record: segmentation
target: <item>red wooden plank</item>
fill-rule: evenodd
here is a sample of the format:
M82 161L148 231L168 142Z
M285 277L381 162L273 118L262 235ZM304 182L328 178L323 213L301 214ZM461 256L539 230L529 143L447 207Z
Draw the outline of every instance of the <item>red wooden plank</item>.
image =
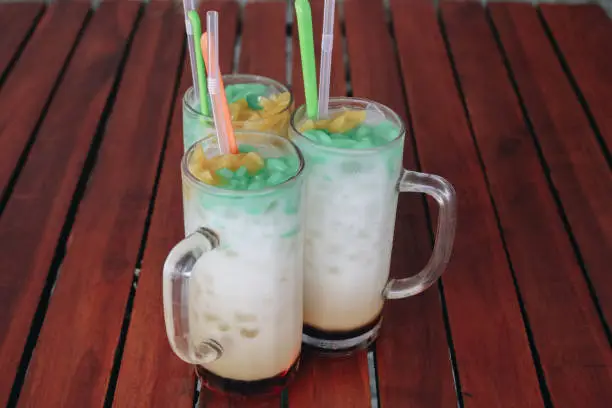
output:
M124 49L139 8L138 4L130 2L124 3L104 2L94 17L67 70L66 79L58 91L39 133L38 142L34 145L19 179L0 219L0 297L2 304L0 311L0 365L4 368L0 374L0 404L5 404L12 385L34 314L41 295L60 235L83 165Z
M137 289L115 395L114 406L130 408L162 408L173 407L192 408L195 380L193 368L181 361L172 353L167 338L163 319L161 270L167 253L184 236L181 185L179 165L183 150L182 127L182 97L191 81L189 62L185 61L181 84L175 102L170 130L152 218ZM207 1L200 5L200 15L204 16L207 9L219 10L221 34L224 45L221 50L220 60L222 72L230 71L234 48L229 44L234 44L238 14L238 3L221 1Z
M46 103L52 89L78 34L89 9L89 5L85 3L72 3L58 2L50 6L39 23L30 41L0 93L0 149L2 156L0 163L0 190L5 190L21 154L26 146Z
M609 96L612 92L612 53L612 21L599 5L541 5L542 13L581 91L587 102L591 112L608 147L608 151L612 151L612 117L610 113L612 109L612 101Z
M349 407L353 408L370 407L369 382L366 353L362 352L348 357L321 357L309 351L305 351L295 381L289 389L289 407L295 408L310 407Z
M558 407L605 407L612 399L612 354L604 332L544 175L533 141L527 129L517 100L482 7L473 3L444 3L442 9L452 51L477 141L488 177L491 193L496 205L508 252L510 257L553 404Z
M454 80L451 66L433 7L425 1L415 2L392 0L394 26L407 96L411 109L414 132L423 169L449 178L457 190L458 201L458 221L454 250L449 269L443 278L449 318L458 367L459 381L466 407L518 406L537 406L541 399L527 339L522 328L522 320L510 272L487 189ZM438 406L450 404L432 404Z
M448 355L448 349L438 292L435 287L412 299L388 301L385 306L383 329L376 348L376 357L381 404L386 407L425 406L450 406L456 404ZM364 0L354 0L344 6L350 70L354 95L373 99L390 107L406 121L407 114L394 47L381 3ZM404 277L418 272L425 264L431 250L423 203L419 195L401 194L398 206L391 269L393 277ZM404 153L404 167L416 170L415 153L408 133Z
M69 244L27 375L19 406L28 407L43 399L48 406L72 406L103 407L104 400L131 285L167 122L181 51L182 19L177 18L170 2L152 2L148 7L136 35L117 97L87 190L76 217Z
M332 64L330 86L330 96L346 95L346 88L345 71L343 55L343 49L339 7L337 5L334 15L335 19L334 30L334 39L332 53ZM292 53L293 57L292 66L292 90L294 95L296 108L304 103L304 89L299 48L296 17L294 11L294 17L292 37ZM323 21L323 10L324 0L313 0L311 3L316 61L320 61L321 47L321 37ZM318 63L316 67L318 72L319 68Z
M285 51L285 31L286 1L269 1L265 2L246 3L243 12L243 25L241 51L239 61L239 72L243 73L263 75L284 83L286 78Z
M609 272L612 259L612 182L612 175L587 119L553 51L535 10L527 5L499 5L491 5L491 13L500 35L521 94L550 170L552 180L559 195L604 313L608 321L612 324L612 277ZM607 75L612 76L612 70Z
M44 3L5 3L0 5L0 37L3 41L0 41L0 77L2 76L24 40L26 36L36 22L37 17L44 11Z
M360 352L348 358L332 359L318 356L312 353L304 353L303 360L295 381L289 391L289 407L349 407L353 408L370 407L370 396L366 352ZM339 11L335 11L336 18L331 81L331 96L346 95L346 90L340 28ZM293 38L293 63L292 86L296 101L296 108L304 103L303 82L301 71L301 65L297 35L297 25L294 15ZM316 58L318 62L320 58L320 46L323 16L323 0L311 1Z

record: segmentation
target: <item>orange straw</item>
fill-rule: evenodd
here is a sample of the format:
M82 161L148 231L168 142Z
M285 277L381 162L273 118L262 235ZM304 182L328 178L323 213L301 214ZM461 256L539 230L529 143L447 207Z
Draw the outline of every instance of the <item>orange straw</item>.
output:
M230 154L235 154L239 153L231 120L231 116L228 105L223 81L219 67L211 67L209 63L208 44L208 37L206 32L201 37L201 45L202 53L208 74L208 78L214 78L213 72L216 68L218 75L217 75L219 82L219 92L215 94L211 94L211 98L215 99L212 103L221 107L222 115L222 119L225 123L226 135ZM213 61L218 61L218 54L212 56ZM218 135L219 138L223 136Z

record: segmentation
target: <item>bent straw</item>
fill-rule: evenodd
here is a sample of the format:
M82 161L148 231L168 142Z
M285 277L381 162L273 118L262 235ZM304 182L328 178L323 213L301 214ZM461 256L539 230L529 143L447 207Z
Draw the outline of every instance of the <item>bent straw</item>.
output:
M204 59L208 70L208 85L211 96L213 115L220 151L223 154L237 154L238 150L233 128L231 122L231 118L219 65L218 56L218 13L213 11L207 12L207 33L204 33L201 38L201 46L204 56L209 55Z
M311 9L308 0L295 0L295 5L298 27L298 31L304 86L305 97L306 101L307 116L311 119L317 118L317 95L316 68L314 46Z
M195 11L195 0L183 0L183 4L185 23L189 54L189 58L190 62L192 78L192 86L194 94L195 100L199 100L199 89L197 71L197 65L195 53L195 46L194 35L190 20L188 16L189 11Z
M321 120L328 117L328 111L330 88L330 81L332 57L333 40L334 34L334 22L335 0L325 0L324 8L323 27L321 45L321 55L319 75L319 88L318 111L318 116Z
M208 98L208 91L206 87L206 76L201 49L196 46L195 53L197 71L199 94L200 106L200 110L203 115L210 116L210 110ZM193 30L194 36L199 39L201 35L201 24L199 16L197 12L192 10L187 13Z

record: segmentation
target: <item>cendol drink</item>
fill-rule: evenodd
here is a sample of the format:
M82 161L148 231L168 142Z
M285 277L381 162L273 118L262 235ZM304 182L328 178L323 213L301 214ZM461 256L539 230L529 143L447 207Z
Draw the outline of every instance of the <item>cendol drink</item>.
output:
M303 162L301 154L289 140L276 135L245 130L236 132L240 154L220 156L215 138L210 137L197 142L186 152L182 162L184 215L187 238L174 248L167 259L164 271L164 302L168 335L174 351L184 360L197 366L197 372L207 386L230 393L245 395L280 391L295 370L300 353L303 316L303 288L302 275L303 257L302 174Z
M307 118L304 106L297 109L292 118L290 137L304 153L307 167L306 208L304 271L304 343L324 351L345 352L366 346L376 338L381 322L381 313L385 299L410 296L427 288L442 272L450 255L454 233L454 192L450 184L436 176L402 170L402 159L405 131L403 124L397 115L388 108L375 102L356 98L330 98L329 117L320 120ZM398 193L402 191L424 192L433 195L441 204L440 219L436 249L428 267L420 275L402 280L388 280Z
M288 133L288 126L291 112L294 105L292 95L286 86L269 78L253 75L233 74L224 76L225 89L233 125L236 130L242 129L267 132L286 137ZM212 116L206 116L200 113L200 103L194 97L193 89L189 88L186 92L183 99L183 134L185 151L198 140L215 134Z

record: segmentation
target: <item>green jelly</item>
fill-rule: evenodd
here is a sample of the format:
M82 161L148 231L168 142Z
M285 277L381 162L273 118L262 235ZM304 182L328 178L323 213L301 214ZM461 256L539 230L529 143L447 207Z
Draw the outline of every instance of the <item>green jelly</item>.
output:
M236 190L240 188L240 181L235 179L233 179L225 186L228 188Z
M282 158L268 158L270 159L266 159L266 167L269 171L273 171L284 172L289 168L285 162Z
M248 185L247 189L250 190L256 190L261 189L265 187L265 185L263 182L259 181L253 181Z
M331 133L324 129L311 129L303 133L306 137L319 144L336 148L351 149L366 149L384 145L397 138L399 131L398 127L393 124L389 121L384 121L375 125L363 123L343 133ZM312 156L310 161L313 162Z
M232 171L226 168L221 168L216 171L216 174L224 178L225 179L230 180L233 178L234 174Z
M271 174L267 180L267 182L266 180L268 186L274 186L279 184L283 181L287 179L287 178L284 173L276 172L272 174Z
M253 95L258 98L266 95L267 91L267 87L262 84L234 84L228 85L225 89L228 103L232 103L242 99L247 99L248 95Z
M249 108L256 111L264 109L263 108L259 102L260 95L252 94L248 94L246 97L247 104Z
M399 129L389 121L383 121L372 128L373 133L380 139L388 142L393 140L397 137L399 133Z
M360 140L366 139L370 139L371 134L371 130L370 126L366 125L362 125L364 126L358 126L355 132L355 139Z
M242 166L234 172L234 177L241 178L248 176L248 171L246 167L244 166Z
M298 170L299 164L299 160L298 158L294 156L289 156L291 157L285 157L284 160L289 170L293 172L294 173Z
M317 135L319 142L323 144L328 145L332 143L332 139L331 138L326 132L322 131L320 131Z
M298 169L299 162L297 157L290 156L286 157L264 158L264 167L257 172L254 176L249 174L247 167L243 166L234 171L227 168L223 168L216 170L216 174L221 178L221 182L219 186L232 190L255 190L273 186L280 184L293 177Z
M332 139L333 140L344 140L351 139L353 138L352 131L349 131L345 133L334 133L330 134L330 136Z

